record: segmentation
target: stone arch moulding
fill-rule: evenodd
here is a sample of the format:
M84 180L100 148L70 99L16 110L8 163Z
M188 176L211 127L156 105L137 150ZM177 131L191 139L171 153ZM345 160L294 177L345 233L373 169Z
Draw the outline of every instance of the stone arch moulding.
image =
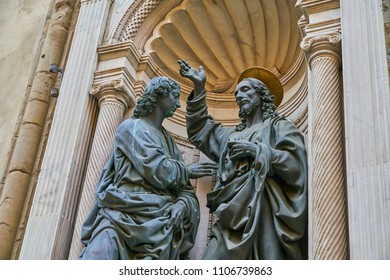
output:
M285 92L284 99L278 110L283 114L295 121L305 134L307 127L307 88L306 63L299 45L301 38L298 26L298 16L294 1L284 0L267 1L261 0L232 1L220 0L211 1L187 0L163 1L159 0L136 0L130 3L124 1L116 7L117 17L112 19L109 28L108 37L105 44L114 48L130 42L140 58L134 67L133 76L137 84L154 75L166 75L180 82L182 90L182 106L171 120L182 127L185 123L185 100L191 89L191 84L186 80L182 79L178 73L177 59L184 58L196 67L202 64L208 76L207 88L209 109L216 119L227 125L234 125L238 122L233 91L237 77L246 68L255 65L266 67L275 73L281 79ZM149 66L149 72L145 72L145 63L153 66Z

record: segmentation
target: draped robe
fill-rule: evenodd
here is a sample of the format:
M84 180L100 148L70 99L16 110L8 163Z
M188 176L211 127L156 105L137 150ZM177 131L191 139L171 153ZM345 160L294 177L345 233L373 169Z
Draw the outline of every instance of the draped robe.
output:
M121 124L116 131L114 151L107 163L100 177L96 193L96 204L87 218L82 229L82 241L86 246L80 255L80 259L179 259L186 258L189 250L193 247L200 218L199 205L194 191L189 182L187 169L180 152L171 135L162 126L160 131L151 126L142 119L128 119ZM186 207L183 222L177 231L173 227L167 228L169 217L163 215L164 211L178 200L183 201Z
M190 141L201 151L212 160L219 163L217 174L217 182L213 189L207 196L207 205L213 213L217 215L217 220L212 229L212 237L203 256L204 259L299 259L306 258L307 198L307 163L306 152L302 135L293 123L281 116L276 116L265 119L262 123L255 124L239 132L233 128L225 127L208 115L204 91L194 99L192 92L187 101L187 130ZM257 150L255 158L230 159L228 141L246 140L256 144Z

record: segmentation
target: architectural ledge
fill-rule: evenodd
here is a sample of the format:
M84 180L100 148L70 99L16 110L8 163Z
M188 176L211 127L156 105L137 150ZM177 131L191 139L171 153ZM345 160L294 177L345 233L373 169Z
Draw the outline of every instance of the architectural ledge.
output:
M338 0L298 0L296 4L296 7L300 7L303 13L306 18L309 18L310 15L326 11L340 8L340 1Z
M298 11L302 13L302 15L298 22L302 37L316 35L324 33L335 32L340 32L341 28L340 19L340 0L303 0L301 1L297 1L296 7Z

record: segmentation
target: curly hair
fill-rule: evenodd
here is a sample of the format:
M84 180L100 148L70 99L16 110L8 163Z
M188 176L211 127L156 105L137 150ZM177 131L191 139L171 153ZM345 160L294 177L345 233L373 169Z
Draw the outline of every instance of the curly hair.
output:
M133 118L142 118L147 116L151 114L156 106L159 99L166 97L174 90L180 90L179 84L173 80L167 77L156 77L151 79L146 88L143 95L137 100L137 103L133 113Z
M273 117L279 115L276 111L276 107L274 103L275 99L275 97L264 84L264 83L257 79L253 78L247 78L244 80L247 80L252 88L255 89L261 100L261 107L263 114L263 118L264 120L270 117ZM237 131L241 131L245 129L247 120L246 121L246 116L240 112L241 123L237 125L235 130Z

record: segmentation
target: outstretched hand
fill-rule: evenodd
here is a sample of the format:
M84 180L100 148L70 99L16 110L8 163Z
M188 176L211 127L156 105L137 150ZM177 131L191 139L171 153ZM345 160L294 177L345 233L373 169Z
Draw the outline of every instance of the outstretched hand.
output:
M179 60L178 62L180 67L179 71L181 75L182 76L192 81L194 85L194 90L197 91L203 90L205 85L206 79L206 74L202 66L200 66L198 70L192 67L189 63L184 60Z
M189 178L192 179L197 179L202 177L209 176L213 175L213 170L216 170L218 166L216 163L204 162L200 163L192 163L186 166L189 174Z

